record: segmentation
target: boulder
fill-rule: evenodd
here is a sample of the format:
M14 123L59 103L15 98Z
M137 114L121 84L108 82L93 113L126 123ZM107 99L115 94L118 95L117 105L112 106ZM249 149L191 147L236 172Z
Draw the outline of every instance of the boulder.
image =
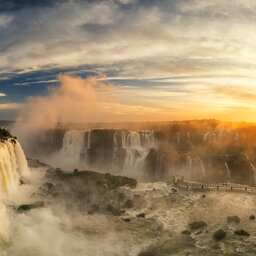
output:
M246 237L250 236L250 234L244 230L242 228L241 230L237 230L233 233L236 235L241 236L248 236Z
M142 252L137 255L139 256L157 256L157 254L153 252L147 251L143 252Z
M136 217L141 218L145 218L145 213L141 213L137 215L136 216Z
M227 222L230 223L240 223L240 218L239 217L235 215L236 216L228 216L227 218Z
M186 235L190 235L191 234L189 230L183 230L181 233L181 234Z
M255 215L250 215L249 219L251 220L255 220Z
M44 207L44 203L43 201L40 201L36 202L32 204L26 204L20 205L17 209L18 212L24 212L37 208Z
M134 205L132 200L130 199L129 199L125 201L122 207L125 208L132 208Z
M213 236L215 240L219 241L225 238L226 236L226 232L222 230L216 230L218 231L214 232Z
M201 229L207 226L207 224L203 221L196 221L194 222L189 224L190 231L191 230L196 230Z
M22 176L21 176L19 180L21 186L22 185L30 185L31 184L30 180Z

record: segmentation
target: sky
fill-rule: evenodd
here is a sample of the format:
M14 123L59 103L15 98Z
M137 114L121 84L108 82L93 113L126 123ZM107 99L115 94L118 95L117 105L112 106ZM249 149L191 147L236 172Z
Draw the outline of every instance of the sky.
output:
M256 121L256 32L256 2L251 0L112 0L0 0L0 120L14 120L28 99L47 96L53 87L60 87L59 76L64 75L85 79L91 76L109 84L117 97L112 97L104 103L118 110L114 118L109 115L109 121L155 121L212 118L230 121ZM98 93L106 95L111 92L104 88Z

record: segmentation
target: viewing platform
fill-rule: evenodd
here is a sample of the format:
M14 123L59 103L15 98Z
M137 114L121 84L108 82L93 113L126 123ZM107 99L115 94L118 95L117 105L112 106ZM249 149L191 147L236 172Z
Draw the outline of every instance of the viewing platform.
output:
M248 185L244 184L240 184L228 182L224 183L209 183L199 182L189 181L185 181L183 176L173 176L173 184L183 188L190 189L198 189L205 190L209 189L209 190L213 189L220 190L222 189L231 190L245 191L252 192L256 192L256 186Z

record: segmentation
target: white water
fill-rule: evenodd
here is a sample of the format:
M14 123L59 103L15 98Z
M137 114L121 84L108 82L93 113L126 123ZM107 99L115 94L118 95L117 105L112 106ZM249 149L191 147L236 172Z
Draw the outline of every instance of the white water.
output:
M253 171L254 177L254 184L256 184L256 167L252 164L250 164L251 167Z
M11 195L15 194L19 185L19 178L22 176L28 176L29 172L28 165L23 151L18 141L7 140L0 142L0 195L1 199L11 199ZM6 207L2 201L0 201L0 242L4 241L8 241L9 237L9 220L7 214Z
M154 148L155 146L154 134L153 131L131 131L127 132L122 132L122 147L126 149L126 156L124 162L123 169L123 173L127 175L131 175L131 173L134 177L138 177L142 175L143 168L144 166L144 162L146 157L149 152L150 148Z
M199 156L197 157L200 163L201 171L201 177L203 183L203 178L207 177L206 176L206 172L203 161L202 161L200 157Z
M82 153L83 153L85 146L84 140L85 132L86 131L70 130L65 133L63 141L63 145L61 151L61 152L65 158L69 159L71 161L76 162L80 162ZM88 138L87 147L90 147L90 134L89 132Z
M22 176L26 176L29 174L27 162L23 151L20 145L17 141L14 143L9 140L4 142L0 142L0 189L1 193L3 193L7 195L12 192L14 192L17 187L19 183L19 178Z
M226 155L226 158L225 165L228 177L230 179L231 179L231 175L229 167L227 162L228 160L228 155ZM229 180L229 181L230 181L231 180Z
M236 132L235 139L236 146L237 145L241 144L240 143L240 137L238 132Z
M185 174L186 178L190 179L191 180L193 179L192 170L192 158L188 155L186 159L186 165L188 173Z

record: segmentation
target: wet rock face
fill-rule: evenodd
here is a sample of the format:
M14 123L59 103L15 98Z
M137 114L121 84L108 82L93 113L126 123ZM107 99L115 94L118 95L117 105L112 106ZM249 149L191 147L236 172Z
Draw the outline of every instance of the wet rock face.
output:
M148 175L154 179L156 175L156 171L157 159L159 157L159 153L158 153L157 149L153 149L152 147L149 152L147 156L146 155L145 164L145 169Z
M53 130L48 130L38 136L35 140L33 144L33 148L34 152L31 153L35 153L39 155L46 155L51 154L60 150L61 150L63 143L64 134L65 134L67 130L63 129L51 129Z
M89 161L91 164L99 162L112 162L113 157L114 141L113 139L115 131L113 130L107 130L109 129L103 130L101 129L99 130L96 129L91 131L90 138L90 147L88 151Z
M254 182L252 179L253 175L253 171L246 155L241 153L236 153L238 154L231 155L228 157L228 161L227 162L231 172L232 182L235 183L241 183L241 181L244 183L249 184L253 184Z

